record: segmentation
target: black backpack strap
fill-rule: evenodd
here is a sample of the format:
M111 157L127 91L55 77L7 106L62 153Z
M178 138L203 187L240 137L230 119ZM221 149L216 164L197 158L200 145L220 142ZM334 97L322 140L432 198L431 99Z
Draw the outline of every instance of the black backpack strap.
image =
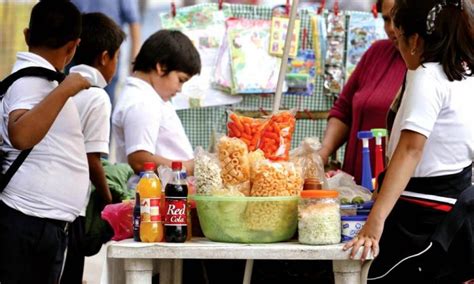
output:
M21 151L17 158L14 160L12 164L8 169L5 174L1 176L0 181L0 191L1 193L8 184L13 176L22 164L32 150L34 148L32 148L25 150Z
M11 85L17 80L23 77L41 77L46 79L50 81L58 81L58 84L64 80L65 76L63 73L55 71L42 67L26 67L15 72L11 74L2 81L0 83L0 94L3 98L3 96Z
M0 83L0 98L2 98L10 86L17 80L23 77L39 77L44 78L50 81L56 81L59 83L65 79L65 75L63 73L51 70L46 68L40 67L28 67L19 70L11 74L2 81ZM25 150L21 151L17 158L13 162L5 174L0 175L0 191L1 193L10 181L13 176L22 164L32 150L32 148Z

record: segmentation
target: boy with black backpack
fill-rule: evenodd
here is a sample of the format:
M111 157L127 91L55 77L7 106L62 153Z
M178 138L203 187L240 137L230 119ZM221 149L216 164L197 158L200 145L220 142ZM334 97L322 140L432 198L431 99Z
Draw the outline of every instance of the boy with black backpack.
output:
M22 150L33 148L29 154L0 194L0 283L58 283L64 259L64 254L67 243L67 232L69 224L78 216L87 198L89 178L87 161L80 121L76 106L70 98L82 90L90 87L90 83L79 74L73 72L58 85L58 81L50 81L39 75L33 75L17 79L5 92L1 105L0 133L3 139L1 148L5 156L2 161L2 172L5 173ZM71 60L80 41L81 23L81 16L74 4L64 0L44 0L35 5L31 13L29 27L23 32L30 52L19 52L12 73L30 67L38 67L55 71L62 70Z
M101 155L109 155L109 149L111 102L107 92L103 89L112 79L116 71L119 57L119 51L121 44L125 38L125 34L117 24L107 16L101 13L88 13L82 15L82 30L81 43L75 54L70 72L77 72L90 80L92 87L77 94L73 99L77 107L81 122L88 162L91 182L101 199L99 203L103 206L112 202L112 196L108 186L104 170L101 161ZM80 215L72 224L69 237L68 250L63 274L61 278L61 283L70 284L76 283L81 284L82 280L85 256L91 253L83 248L88 246L86 237L85 218L85 207Z

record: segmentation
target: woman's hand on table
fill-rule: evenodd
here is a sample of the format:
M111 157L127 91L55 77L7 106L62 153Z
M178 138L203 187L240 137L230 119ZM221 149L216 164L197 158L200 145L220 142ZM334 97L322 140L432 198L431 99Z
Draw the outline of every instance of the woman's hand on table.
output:
M343 250L345 251L352 248L350 255L350 258L353 259L359 250L362 245L364 248L361 257L361 261L366 260L368 255L371 250L373 257L377 256L379 252L379 242L383 231L384 223L375 221L370 219L370 216L369 218L361 230L359 231L358 235L344 245Z

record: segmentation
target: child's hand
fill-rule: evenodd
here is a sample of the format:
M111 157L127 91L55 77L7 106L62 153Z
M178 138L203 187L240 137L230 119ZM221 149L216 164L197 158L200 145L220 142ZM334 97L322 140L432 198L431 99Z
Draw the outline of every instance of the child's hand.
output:
M185 168L187 172L188 177L189 176L192 176L194 171L194 160L190 160L186 161L183 161L182 163Z
M60 85L61 87L65 88L71 92L71 96L75 95L79 92L85 89L88 89L91 85L88 80L78 73L71 72L64 80Z

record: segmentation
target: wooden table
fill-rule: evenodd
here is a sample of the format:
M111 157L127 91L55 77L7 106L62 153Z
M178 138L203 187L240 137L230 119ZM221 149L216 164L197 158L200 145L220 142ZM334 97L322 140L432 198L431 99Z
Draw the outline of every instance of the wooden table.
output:
M250 283L252 266L255 259L282 260L332 260L335 279L335 283L366 283L368 270L370 266L371 260L363 262L359 260L362 248L354 261L349 258L349 253L342 250L343 244L316 246L300 244L296 241L270 244L242 244L213 242L203 238L195 238L187 243L141 243L130 240L109 243L107 249L107 261L124 259L125 280L126 284L151 283L154 265L158 259L159 269L155 266L155 271L160 271L160 283L181 283L182 275L182 259L248 259L243 283ZM110 280L101 282L112 282Z

